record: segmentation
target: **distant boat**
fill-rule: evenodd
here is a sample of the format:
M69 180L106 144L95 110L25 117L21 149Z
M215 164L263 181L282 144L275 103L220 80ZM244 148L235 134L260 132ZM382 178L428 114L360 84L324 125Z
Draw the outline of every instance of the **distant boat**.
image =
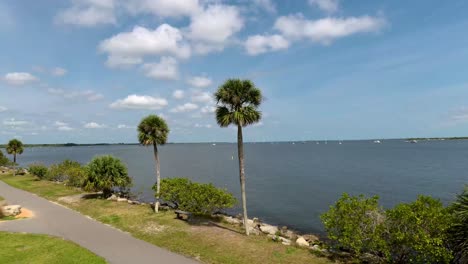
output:
M338 144L341 145L342 143L340 140Z
M316 142L317 145L321 143L317 142Z
M381 141L380 140L376 140L372 142L376 144L381 144Z
M214 144L213 142L212 146L216 146L215 142Z
M409 143L414 143L412 144L417 143L419 142L416 140L410 140Z

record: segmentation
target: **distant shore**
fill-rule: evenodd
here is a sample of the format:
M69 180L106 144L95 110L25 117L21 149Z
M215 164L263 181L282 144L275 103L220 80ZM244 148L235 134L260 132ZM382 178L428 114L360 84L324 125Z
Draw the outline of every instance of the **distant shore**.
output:
M86 146L103 146L126 145L131 146L135 145L139 145L139 143L59 143L57 144L25 144L24 147L63 147ZM402 140L409 141L414 140L418 141L431 140L468 140L468 137L414 137L410 138L404 138L386 139L384 138L379 140ZM358 141L375 140L373 139L353 139L349 140L302 140L280 141L271 141L265 142L261 141L255 142L244 142L247 143L276 143L299 142L306 142L329 141ZM170 142L169 144L210 144L214 143L219 144L230 144L230 143L234 144L236 142ZM5 148L7 145L0 145L0 148Z

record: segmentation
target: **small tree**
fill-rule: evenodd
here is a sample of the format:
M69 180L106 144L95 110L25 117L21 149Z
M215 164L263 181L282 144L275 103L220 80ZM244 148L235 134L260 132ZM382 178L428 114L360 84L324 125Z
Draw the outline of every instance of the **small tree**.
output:
M114 190L114 189L118 189L120 191L126 191L128 187L130 187L132 183L132 179L128 175L126 166L122 163L120 159L114 157L109 155L104 156L99 156L94 158L87 166L87 176L84 182L84 189L88 191L102 191L104 197L110 196Z
M230 193L225 190L218 188L211 184L196 183L184 178L174 178L170 179L163 179L161 183L161 190L160 194L162 199L166 201L174 204L176 208L194 213L194 214L207 215L222 211L235 205L236 201L235 197ZM156 190L156 184L152 189Z
M441 202L428 196L420 195L415 202L398 204L394 209L387 210L388 241L393 262L402 263L449 263L453 256L447 246L447 231L451 225L452 219L446 208L444 208Z
M468 184L464 190L461 194L457 196L457 200L450 206L450 211L453 217L454 222L453 226L449 230L449 235L451 247L453 251L456 263L468 263Z
M153 146L153 150L155 162L156 178L156 196L155 211L157 214L160 202L159 200L160 186L161 177L160 174L160 163L159 158L158 145L164 145L167 141L168 135L170 130L167 124L164 119L158 116L154 115L149 115L142 120L138 126L138 139L140 143L145 146Z
M13 155L13 162L16 163L16 156L22 154L24 150L23 148L23 144L20 140L16 139L11 139L7 145L6 149L8 154Z
M341 198L337 201L335 205L331 206L329 211L323 214L321 218L327 232L329 238L334 242L337 247L349 250L359 257L364 253L372 253L378 255L387 255L387 250L383 236L385 228L384 223L385 219L383 210L378 206L378 196L367 198L362 195L358 196L350 196L344 192Z

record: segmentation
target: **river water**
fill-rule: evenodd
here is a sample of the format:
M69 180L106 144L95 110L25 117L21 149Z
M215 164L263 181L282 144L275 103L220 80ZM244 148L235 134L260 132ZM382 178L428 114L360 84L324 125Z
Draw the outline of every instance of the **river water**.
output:
M399 140L388 140L376 145L371 141L332 141L324 142L250 143L245 145L248 208L250 217L258 217L265 222L286 226L304 232L323 232L319 216L345 192L352 194L379 195L381 203L384 207L390 207L400 202L412 201L420 194L430 195L440 199L445 203L450 203L468 181L468 140L422 141L416 144L412 144ZM170 144L160 147L161 171L162 177L186 177L196 181L212 183L219 187L226 188L239 198L240 192L236 144L220 143L215 145L209 144ZM18 159L20 165L25 166L31 163L38 162L48 165L68 158L85 164L96 155L111 154L121 158L127 165L134 182L133 191L139 194L142 199L153 200L152 185L155 181L154 164L152 148L133 145L114 145L108 146L52 147L41 147L27 148ZM236 207L233 212L240 212L240 208Z

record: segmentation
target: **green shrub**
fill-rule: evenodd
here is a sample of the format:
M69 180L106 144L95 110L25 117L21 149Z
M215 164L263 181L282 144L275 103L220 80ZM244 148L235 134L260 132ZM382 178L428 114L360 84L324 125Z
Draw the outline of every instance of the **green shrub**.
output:
M461 194L457 196L457 200L450 206L450 211L453 217L454 222L452 226L449 230L449 236L451 247L453 251L456 263L468 263L468 184L464 190Z
M350 196L344 192L341 198L337 201L335 205L331 206L328 212L322 214L321 218L327 232L329 238L334 242L334 246L351 252L359 257L366 253L371 253L377 255L385 256L389 253L383 236L385 229L385 218L383 210L378 206L378 196L367 198L362 195L358 196Z
M393 209L387 210L388 242L391 249L391 254L393 262L406 263L449 263L452 258L451 252L447 246L447 230L451 227L452 220L448 210L444 208L441 202L428 196L419 196L416 201L409 203L403 203L398 205Z
M83 187L87 176L87 169L81 166L79 167L71 167L67 169L67 174L68 178L66 182L67 187L68 186L79 187Z
M132 183L132 179L128 175L127 169L125 165L119 159L109 155L104 156L99 156L94 158L87 166L87 176L85 180L83 185L86 191L102 191L104 196L106 197L110 196L112 192L116 189L121 192L126 192Z
M76 171L78 170L82 170L82 168L81 164L75 161L72 161L67 159L58 164L51 165L47 174L45 178L48 180L52 181L63 182L67 183L70 179L71 175L69 174L73 173L73 176L76 176ZM75 182L75 179L72 180Z
M349 250L355 256L360 258L369 253L374 256L373 263L377 260L393 263L450 263L453 254L449 248L448 237L448 231L452 225L453 219L448 209L443 207L440 201L427 196L419 196L417 200L411 203L403 203L383 212L378 205L378 197L366 198L362 196L354 197L344 194L330 210L321 216L329 237L333 243L332 246L337 246L341 249Z
M48 172L48 168L45 165L41 164L31 164L28 169L31 174L36 176L40 179L44 179L46 176Z
M184 178L173 178L171 179L163 179L161 182L161 191L160 195L163 200L174 204L176 208L194 213L194 214L207 215L224 210L224 209L233 207L236 203L236 198L225 190L217 188L212 184L208 184L196 183ZM157 186L153 186L154 191Z
M0 151L0 166L4 166L11 165L11 161L5 156L1 150Z

